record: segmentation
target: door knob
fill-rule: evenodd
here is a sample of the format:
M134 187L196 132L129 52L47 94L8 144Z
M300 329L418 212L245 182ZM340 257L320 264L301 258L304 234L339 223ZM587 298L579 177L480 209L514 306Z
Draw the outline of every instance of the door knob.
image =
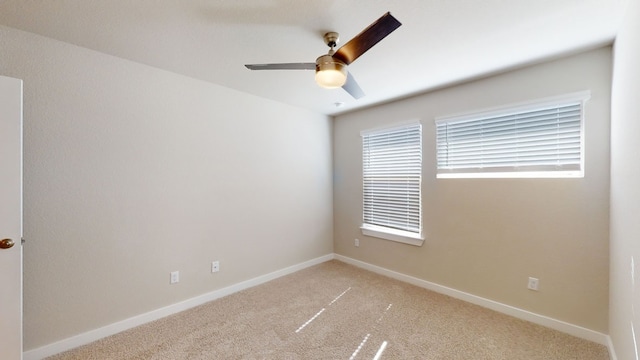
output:
M8 249L14 246L14 241L11 239L3 239L1 240L0 241L0 249Z

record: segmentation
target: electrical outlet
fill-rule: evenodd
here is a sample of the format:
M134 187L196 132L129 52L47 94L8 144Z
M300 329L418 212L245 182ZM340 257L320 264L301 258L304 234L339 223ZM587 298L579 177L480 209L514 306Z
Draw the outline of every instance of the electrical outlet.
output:
M354 246L357 247L359 247L359 243L360 245L359 239L356 238L354 242Z
M531 277L529 277L528 282L528 289L536 291L540 290L539 289L539 279Z
M170 284L174 284L179 282L179 271L174 271L170 273Z
M211 265L211 272L214 273L219 271L220 270L220 266L219 261L213 261Z

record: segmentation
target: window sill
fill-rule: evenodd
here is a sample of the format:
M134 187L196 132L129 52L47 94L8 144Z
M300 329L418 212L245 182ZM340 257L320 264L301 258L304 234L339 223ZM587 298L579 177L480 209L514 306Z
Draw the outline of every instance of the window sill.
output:
M419 234L377 226L369 225L364 224L361 228L362 234L365 235L388 240L415 246L423 246L424 238Z
M572 170L568 171L518 171L496 172L486 171L488 172L469 172L465 173L461 172L448 172L439 173L435 176L439 179L460 179L483 178L527 178L584 178L584 172L580 170Z

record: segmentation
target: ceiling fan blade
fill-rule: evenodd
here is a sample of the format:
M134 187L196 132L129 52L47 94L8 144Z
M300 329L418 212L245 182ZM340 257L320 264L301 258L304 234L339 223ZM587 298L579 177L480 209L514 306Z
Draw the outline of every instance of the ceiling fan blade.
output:
M363 91L358 84L355 79L350 73L347 74L347 79L345 83L342 87L342 88L350 94L353 98L358 99L366 95L364 93Z
M334 57L348 65L354 61L401 25L402 24L389 13L391 12L387 12L380 18L370 25L339 49L336 52L333 56Z
M276 64L248 64L244 66L251 70L316 70L316 63L278 63Z

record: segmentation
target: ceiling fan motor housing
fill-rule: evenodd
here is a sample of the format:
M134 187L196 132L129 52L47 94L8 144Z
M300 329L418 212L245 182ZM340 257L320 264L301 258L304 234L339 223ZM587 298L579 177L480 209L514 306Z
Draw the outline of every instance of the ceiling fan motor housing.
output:
M321 87L328 88L338 88L343 86L347 79L347 65L341 61L334 58L330 55L322 55L316 59L316 73L315 77L316 81Z

